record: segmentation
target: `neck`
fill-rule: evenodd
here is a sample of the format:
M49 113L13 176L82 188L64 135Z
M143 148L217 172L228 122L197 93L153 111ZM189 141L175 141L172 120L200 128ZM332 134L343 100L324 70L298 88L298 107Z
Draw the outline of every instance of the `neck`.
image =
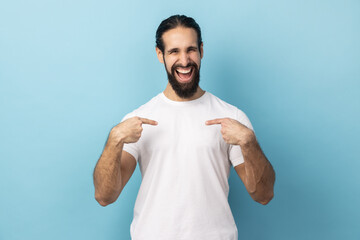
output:
M189 101L197 99L201 97L201 96L206 92L199 87L198 86L197 90L193 96L189 98L182 98L178 96L171 86L169 82L163 92L166 97L171 100L176 101Z

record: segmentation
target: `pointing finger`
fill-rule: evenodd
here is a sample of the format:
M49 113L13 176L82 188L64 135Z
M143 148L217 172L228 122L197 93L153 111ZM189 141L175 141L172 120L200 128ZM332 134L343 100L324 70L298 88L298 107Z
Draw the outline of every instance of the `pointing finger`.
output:
M157 121L152 120L145 118L140 118L140 120L141 120L143 124L156 125L158 124Z
M207 125L221 124L223 120L222 118L218 118L218 119L209 120L204 123Z

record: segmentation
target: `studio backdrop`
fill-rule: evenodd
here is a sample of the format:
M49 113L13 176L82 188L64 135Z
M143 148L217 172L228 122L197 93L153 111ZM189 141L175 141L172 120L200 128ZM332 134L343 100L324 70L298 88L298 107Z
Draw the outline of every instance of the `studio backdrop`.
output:
M229 179L230 187L229 201L239 232L239 239L250 240L359 239L360 165L359 125L360 111L360 1L287 1L283 0L265 1L114 1L62 1L58 0L10 1L0 0L0 223L0 240L117 239L130 239L130 224L132 220L134 204L141 181L139 166L116 202L104 208L95 201L92 174L111 128L120 122L124 116L164 90L167 80L164 66L158 62L155 51L155 31L162 20L174 14L183 14L193 17L199 24L203 33L204 51L200 74L200 86L245 112L251 121L261 147L276 171L275 197L266 207L253 201L233 168Z

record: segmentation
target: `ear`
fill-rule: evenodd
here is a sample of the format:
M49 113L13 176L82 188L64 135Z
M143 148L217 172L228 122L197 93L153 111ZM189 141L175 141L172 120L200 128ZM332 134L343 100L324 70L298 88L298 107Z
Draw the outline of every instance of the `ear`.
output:
M203 57L203 53L204 55L203 48L203 43L201 43L200 48L201 60Z
M164 63L163 54L163 53L157 46L156 49L155 48L157 56L160 63Z

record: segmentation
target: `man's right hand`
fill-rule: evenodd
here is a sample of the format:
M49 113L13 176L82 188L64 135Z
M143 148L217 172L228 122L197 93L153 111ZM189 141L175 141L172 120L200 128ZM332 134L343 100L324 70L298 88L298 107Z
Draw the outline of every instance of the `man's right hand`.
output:
M129 153L122 151L124 143L133 143L138 141L141 135L143 129L142 124L158 125L156 121L138 117L132 117L118 124L111 129L107 142L101 155L96 165L94 172L95 199L103 206L113 203L117 198L133 173L137 164L136 159Z
M141 136L142 130L143 130L142 125L143 124L155 125L159 124L156 121L145 118L137 117L132 117L120 123L114 127L112 129L110 133L109 138L117 144L121 143L133 143L138 141Z

